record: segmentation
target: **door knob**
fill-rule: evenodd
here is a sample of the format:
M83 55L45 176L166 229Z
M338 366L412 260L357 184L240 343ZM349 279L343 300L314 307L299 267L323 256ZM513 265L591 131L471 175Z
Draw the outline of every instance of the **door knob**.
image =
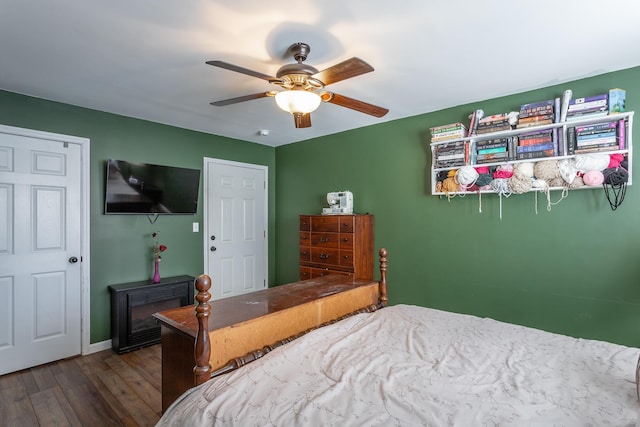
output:
M214 246L211 246L210 249L211 252L214 252L218 249Z
M215 236L213 235L209 238L213 241L215 240Z
M69 261L69 263L73 264L78 262L78 258L74 256L72 257L70 257L68 261Z

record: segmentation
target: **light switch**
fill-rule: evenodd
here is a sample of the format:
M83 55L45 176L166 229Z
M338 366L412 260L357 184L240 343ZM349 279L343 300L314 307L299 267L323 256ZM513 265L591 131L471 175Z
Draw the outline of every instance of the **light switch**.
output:
M198 222L194 222L192 226L193 226L193 232L195 233L199 232L199 224Z

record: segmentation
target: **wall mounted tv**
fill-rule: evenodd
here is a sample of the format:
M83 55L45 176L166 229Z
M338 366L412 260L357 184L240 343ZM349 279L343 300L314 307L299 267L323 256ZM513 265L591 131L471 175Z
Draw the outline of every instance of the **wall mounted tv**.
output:
M195 214L197 210L200 176L200 170L108 159L106 169L105 208L105 214Z

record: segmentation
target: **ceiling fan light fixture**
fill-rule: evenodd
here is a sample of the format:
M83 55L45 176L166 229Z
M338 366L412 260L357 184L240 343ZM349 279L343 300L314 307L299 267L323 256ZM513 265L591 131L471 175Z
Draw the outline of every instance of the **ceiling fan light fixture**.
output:
M285 111L294 114L299 113L303 114L310 113L316 110L321 103L321 99L318 94L304 90L287 90L279 92L274 96L278 107Z

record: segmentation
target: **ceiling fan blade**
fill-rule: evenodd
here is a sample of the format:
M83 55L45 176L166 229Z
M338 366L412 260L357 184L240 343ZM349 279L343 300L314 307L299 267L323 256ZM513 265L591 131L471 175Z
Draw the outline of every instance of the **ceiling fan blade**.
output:
M297 128L304 128L311 127L311 118L310 113L304 113L306 114L299 113L295 113L293 114L295 126Z
M215 61L207 61L206 64L222 68L255 77L265 80L269 82L274 82L280 81L280 79L255 71L248 69L232 64L221 61L213 60Z
M209 103L215 106L224 106L242 102L265 97L270 96L270 92L260 92L262 93L258 93L237 97Z
M367 114L377 117L382 117L387 114L389 110L381 107L351 98L334 93L325 92L321 94L321 99L325 102L327 102L358 111Z
M334 83L370 72L375 70L371 66L362 60L356 57L355 57L332 66L313 75L312 77L321 81L325 86Z

